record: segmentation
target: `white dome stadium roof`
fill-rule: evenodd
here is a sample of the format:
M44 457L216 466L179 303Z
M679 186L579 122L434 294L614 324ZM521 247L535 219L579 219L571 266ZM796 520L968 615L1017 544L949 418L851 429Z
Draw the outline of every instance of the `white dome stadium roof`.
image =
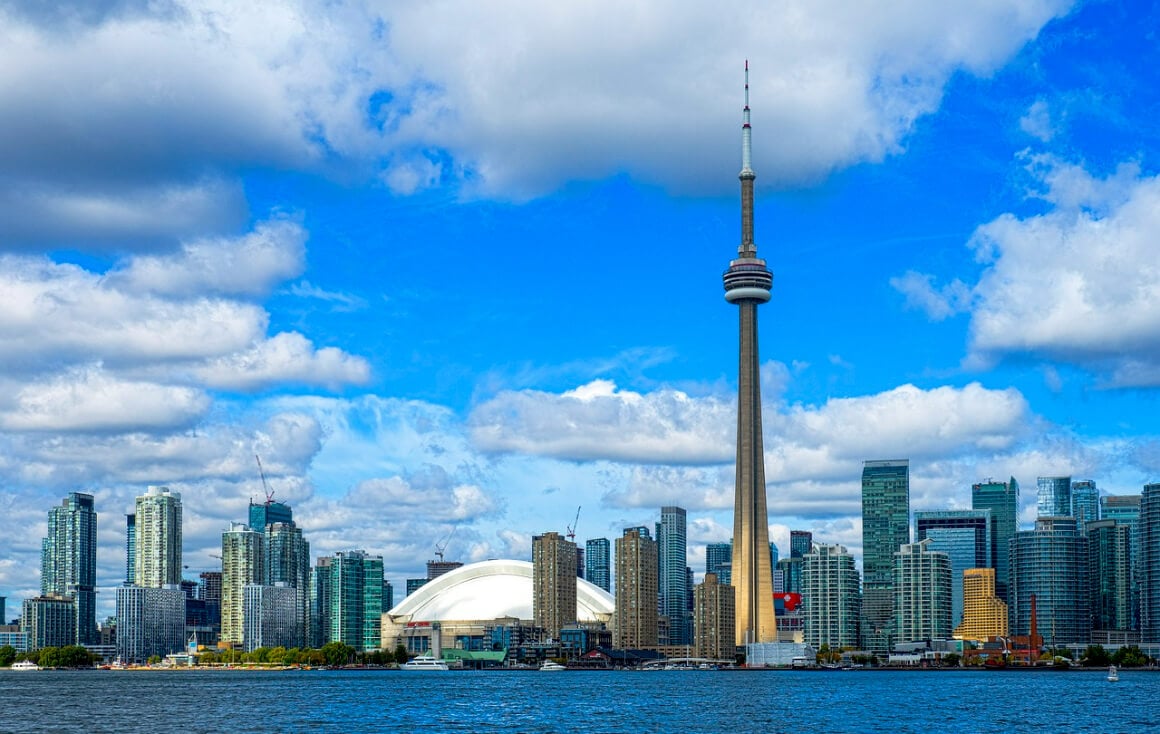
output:
M424 585L388 612L389 616L415 622L475 620L490 620L503 617L513 617L523 620L533 620L533 566L530 562L514 560L490 560L462 566L440 576ZM580 622L607 621L614 612L614 599L609 593L589 582L577 578L577 613Z

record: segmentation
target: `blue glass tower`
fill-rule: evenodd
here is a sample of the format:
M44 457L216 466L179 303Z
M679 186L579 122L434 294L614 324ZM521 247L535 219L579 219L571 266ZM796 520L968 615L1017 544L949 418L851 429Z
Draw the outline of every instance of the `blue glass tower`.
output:
M605 538L587 539L585 546L585 576L588 581L611 593L611 545L609 539Z

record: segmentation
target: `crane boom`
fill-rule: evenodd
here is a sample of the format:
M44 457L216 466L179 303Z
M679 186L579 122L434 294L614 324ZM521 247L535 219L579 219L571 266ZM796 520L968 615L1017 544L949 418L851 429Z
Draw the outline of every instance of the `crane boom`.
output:
M273 501L274 494L267 482L261 462L258 454L255 454L255 457L259 471L263 489L266 495L265 504L270 505Z
M573 524L568 526L566 536L570 541L575 542L575 538L576 534L575 531L578 525L578 520L581 508L581 506L578 506Z

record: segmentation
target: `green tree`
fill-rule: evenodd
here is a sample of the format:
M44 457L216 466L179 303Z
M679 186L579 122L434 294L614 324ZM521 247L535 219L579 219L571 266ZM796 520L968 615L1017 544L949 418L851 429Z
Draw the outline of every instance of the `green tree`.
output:
M0 647L0 667L10 667L16 659L16 652L13 646L5 645Z
M1124 667L1136 667L1144 665L1148 662L1148 657L1135 645L1120 647L1113 656L1112 659L1116 665Z
M1111 656L1102 645L1094 644L1087 647L1084 652L1081 659L1081 663L1085 666L1105 667L1111 663Z
M353 659L355 652L354 648L338 641L328 643L320 649L326 661L327 665L334 667L342 666L347 664Z
M394 650L394 662L401 664L408 662L408 656L406 648L403 644L399 643Z
M37 664L43 668L56 668L61 667L60 660L59 649L55 647L45 647L38 650L38 657Z
M150 665L155 665L161 663L161 657L158 655L153 655L148 658L147 663Z
M961 656L956 653L949 653L942 656L942 665L949 667L958 667L961 659Z

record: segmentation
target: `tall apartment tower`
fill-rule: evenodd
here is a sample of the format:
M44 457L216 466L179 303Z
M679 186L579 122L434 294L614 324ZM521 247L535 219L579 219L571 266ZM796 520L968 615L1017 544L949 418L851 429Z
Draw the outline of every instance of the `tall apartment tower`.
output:
M245 600L244 590L247 585L263 583L265 572L264 534L241 523L232 523L230 529L222 534L221 638L223 642L239 645L244 643L244 622Z
M804 605L803 641L816 649L825 644L834 649L857 646L859 642L859 628L861 613L861 601L860 580L853 556L841 545L817 544L802 559L802 593Z
M548 640L560 640L560 632L564 627L574 625L577 621L576 544L554 531L532 537L533 572L533 615L536 626L543 628Z
M888 655L892 649L894 636L894 555L901 546L909 543L909 460L877 460L864 462L862 477L863 560L863 590L861 631L863 648L881 656Z
M993 530L990 510L918 511L914 512L916 541L931 540L930 550L946 553L950 561L952 593L952 626L956 626L962 621L964 604L963 593L963 575L966 570L992 567L991 551Z
M732 542L724 543L709 543L706 547L706 573L713 573L717 575L718 583L731 586Z
M634 649L655 648L658 643L658 563L657 544L640 528L625 529L623 536L615 540L615 554L616 574L614 646L619 648Z
M45 596L69 597L74 599L76 638L70 644L96 644L98 640L95 611L96 597L96 541L97 519L92 495L72 492L58 506L51 508L48 514L47 535L42 542L42 560L41 593Z
M691 644L692 624L688 607L689 592L687 568L686 510L680 507L666 506L661 508L661 519L657 532L659 576L659 593L660 613L669 618L669 637L667 644L674 645Z
M587 539L585 546L585 578L591 583L611 593L612 589L611 582L611 544L607 538Z
M933 539L928 538L919 542L902 545L895 554L894 605L896 642L905 643L950 638L953 630L951 621L952 581L950 560L946 553L932 550Z
M135 577L136 573L136 517L134 513L126 514L126 564L125 585L136 585Z
M1009 621L1012 635L1028 635L1030 630L1032 599L1034 595L1037 614L1037 628L1047 645L1086 644L1090 639L1091 626L1087 539L1078 533L1074 517L1039 517L1034 530L1017 532L1011 544Z
M312 622L316 636L314 646L331 642L342 642L362 652L378 649L381 645L381 624L384 581L382 556L372 556L361 550L352 550L317 559L312 578Z
M1008 602L1009 553L1009 542L1017 530L1019 487L1015 478L1011 477L1008 482L986 481L972 485L972 510L990 510L992 521L991 554L992 566L996 572L995 577L996 595L1003 600Z
M736 648L734 594L734 589L729 585L721 584L714 573L706 573L703 583L694 586L694 650L697 657L719 660L733 660Z
M1140 624L1143 643L1160 643L1160 483L1152 483L1144 486L1140 503L1139 529L1140 541L1139 581L1140 607Z
M134 584L144 587L157 587L180 584L182 576L182 511L181 494L170 491L168 487L149 486L145 495L136 497L135 520L135 559Z
M733 548L731 582L736 592L736 632L738 645L754 642L775 642L777 634L772 597L772 570L769 560L768 518L764 469L757 320L757 306L769 300L773 277L764 260L758 257L754 239L753 210L755 173L751 167L751 136L748 75L748 65L746 61L742 137L741 204L741 241L736 259L732 260L723 277L726 301L737 305L739 310L739 356L738 407Z
M1071 516L1075 517L1080 534L1086 534L1086 523L1095 521L1100 519L1099 511L1100 507L1098 488L1093 480L1081 480L1071 482Z
M983 643L994 637L1008 637L1008 604L997 598L995 590L995 570L991 568L966 569L963 575L963 590L964 608L963 619L954 632L954 638Z
M1093 630L1108 631L1127 631L1133 629L1133 589L1131 571L1131 552L1130 529L1112 519L1091 521L1085 526L1088 540L1088 573Z
M1037 517L1073 517L1073 509L1071 495L1071 477L1037 477Z
M795 558L800 558L810 552L812 548L813 539L812 532L800 530L791 530L790 535L790 557Z
M1140 513L1142 494L1133 495L1107 495L1100 497L1101 518L1105 520L1113 520L1119 525L1128 527L1130 548L1130 581L1132 589L1132 611L1133 619L1131 629L1140 630L1140 581L1141 577L1140 564L1141 555L1140 532Z
M298 610L295 616L300 626L291 646L305 646L309 630L309 593L311 561L309 544L304 538L301 530L292 521L286 522L280 521L266 524L264 534L264 574L262 584L268 586L284 585L294 590Z

